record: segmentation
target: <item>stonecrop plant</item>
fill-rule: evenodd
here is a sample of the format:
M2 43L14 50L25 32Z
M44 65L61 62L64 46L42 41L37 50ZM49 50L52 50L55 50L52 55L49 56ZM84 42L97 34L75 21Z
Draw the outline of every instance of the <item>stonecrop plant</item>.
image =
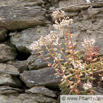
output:
M70 34L69 27L69 25L73 23L73 19L71 19L68 17L63 17L65 16L65 12L61 10L57 10L51 14L56 20L54 25L52 26L60 32L58 33L54 31L50 31L50 34L46 35L45 37L41 36L41 38L37 41L35 41L28 47L32 50L37 50L40 54L43 59L47 62L48 66L52 67L56 72L54 75L60 75L62 79L61 80L61 84L60 82L59 86L61 90L61 94L71 94L69 95L87 94L85 95L93 94L97 87L98 87L103 79L102 73L103 69L103 63L101 59L99 58L98 57L99 54L98 53L99 49L97 47L93 47L95 40L86 38L84 40L81 44L84 49L85 47L85 51L86 51L84 55L80 54L80 52L76 50L75 51L75 47L76 43L73 43L72 36L73 38L73 34ZM48 57L45 58L42 54L41 47L44 46L45 46L47 51L48 51ZM95 80L96 82L96 77L93 75L96 74L97 72L100 80L98 82L99 85L94 85ZM68 48L65 49L63 46L62 48L62 43L60 43L60 38L63 37L65 41L64 45ZM51 57L54 59L52 64L49 62L48 61L50 58ZM57 52L57 48L58 46L59 52ZM98 73L99 70L100 72Z

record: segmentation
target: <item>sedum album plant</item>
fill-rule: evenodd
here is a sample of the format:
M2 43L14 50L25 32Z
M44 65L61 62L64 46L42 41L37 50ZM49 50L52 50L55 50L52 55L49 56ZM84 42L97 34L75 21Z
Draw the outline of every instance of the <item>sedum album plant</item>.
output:
M84 57L78 50L77 52L74 48L76 44L77 43L73 43L72 38L73 34L70 34L69 29L69 25L73 23L73 20L63 16L65 15L65 12L61 10L55 10L57 11L53 12L52 16L57 19L53 25L53 27L59 31L59 33L57 33L54 31L50 31L50 34L46 35L45 37L41 36L41 38L37 41L35 41L28 47L32 50L37 50L40 54L43 59L49 64L47 65L51 67L57 72L53 75L60 75L62 79L61 80L60 87L62 95L63 94L74 94L72 95L79 94L93 94L93 92L96 88L98 86L94 86L94 81L97 79L94 77L94 73L99 73L96 71L103 71L103 64L101 60L99 59L98 61L98 51L99 51L97 47L93 47L93 45L95 42L95 40L86 38L81 44L85 49L85 52L86 50ZM44 46L45 46L49 53L47 54L48 56L46 59L42 54L41 47ZM65 41L64 45L66 45L67 49L63 49L65 48L61 47L60 38L63 37L64 37ZM49 61L48 63L48 61L50 58L51 56L54 60L52 65ZM99 74L100 78L99 84L103 79L102 74ZM57 48L56 48L57 46L60 52L57 52ZM63 17L64 17L64 19L62 19ZM63 59L62 57L63 55Z

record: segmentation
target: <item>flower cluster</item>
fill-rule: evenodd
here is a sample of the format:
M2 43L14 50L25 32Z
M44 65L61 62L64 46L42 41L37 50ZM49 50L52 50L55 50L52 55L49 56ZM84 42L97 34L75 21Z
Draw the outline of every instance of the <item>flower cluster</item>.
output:
M65 26L70 26L68 25L73 23L73 19L69 19L69 17L68 17L64 19L59 23L58 23L56 19L55 24L53 24L53 27L56 29L60 30Z
M51 31L50 34L46 35L44 38L42 35L38 41L35 41L28 47L32 50L38 49L38 47L44 46L49 44L52 43L53 45L57 45L59 40L59 36L54 33L54 31Z
M65 13L65 12L61 10L57 10L53 12L52 15L54 18L63 17L64 17Z
M38 43L39 42L35 41L29 46L29 49L34 50L38 48Z
M57 73L54 74L57 75L61 76L61 82L62 90L60 91L67 92L69 93L67 94L84 94L88 92L87 90L89 89L90 90L89 93L93 92L92 91L93 82L90 82L95 79L93 74L94 72L97 68L95 68L93 63L96 58L98 54L98 50L100 50L96 47L93 48L93 43L94 45L95 41L94 39L87 39L89 38L84 39L84 42L82 42L82 46L85 47L86 51L86 52L85 56L81 55L79 51L74 50L75 48L73 47L77 44L75 43L73 43L72 38L73 35L69 33L69 23L70 25L73 21L73 19L69 19L69 17L64 18L60 19L65 15L65 12L61 10L57 10L51 15L55 18L60 18L54 22L56 23L52 25L54 26L54 28L58 30L56 31L50 31L50 34L46 35L45 37L41 36L39 40L33 42L29 47L32 50L38 49L37 50L40 54L43 59L48 63L48 66L52 67ZM41 47L41 46L45 46L48 53L47 55L50 56L45 58L42 54L43 51L40 51ZM63 35L65 42L64 44L63 42L63 46L65 43L66 47L66 51L65 49L62 45L59 40ZM48 58L49 60L52 56L53 60L53 64L49 63ZM84 82L81 89L80 86L81 82ZM102 81L103 79L103 75L101 79ZM87 62L88 60L89 62L88 64ZM68 40L69 37L69 42ZM83 90L82 92L80 91ZM59 30L59 34L58 32ZM84 91L83 89L84 87ZM86 60L86 63L85 61Z
M83 88L86 90L90 89L91 87L92 89L92 83L88 82L89 83L84 83Z
M88 40L90 39L87 38L83 40L85 41L83 43L82 41L82 46L86 48L89 46L87 45L91 45L91 46L95 43L95 39Z
M88 40L90 39L87 38L83 40L85 41L83 43L82 41L82 46L86 48L89 46L87 45L93 45L95 43L95 39Z
M77 69L81 70L85 69L85 66L81 63L73 63L74 68L79 68Z

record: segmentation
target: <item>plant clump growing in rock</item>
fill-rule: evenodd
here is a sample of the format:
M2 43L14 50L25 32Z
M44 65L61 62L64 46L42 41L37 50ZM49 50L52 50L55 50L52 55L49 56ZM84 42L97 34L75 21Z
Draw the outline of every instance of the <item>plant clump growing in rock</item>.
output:
M99 51L98 47L94 47L95 40L86 38L81 44L84 49L85 47L85 55L82 55L79 51L75 50L75 47L76 43L73 43L72 36L73 38L73 34L70 33L69 29L69 25L73 23L73 19L71 19L68 17L64 17L64 19L62 19L65 14L65 12L61 10L55 10L57 11L53 12L52 16L57 19L53 25L55 29L56 29L61 32L58 33L54 31L50 31L50 34L46 35L45 37L41 36L41 38L37 41L35 41L28 47L32 50L37 50L40 54L43 59L49 64L47 65L51 67L57 72L53 75L60 75L62 79L61 80L60 87L62 95L63 94L93 94L97 86L94 85L94 82L96 79L94 75L95 74L97 73L99 75L99 79L100 79L98 83L100 84L103 79L102 70L103 72L103 63L101 59L99 58L98 57L99 53L97 52ZM42 54L43 50L42 52L41 50L42 46L45 46L48 51L48 56L46 59ZM60 39L62 36L65 40L65 42L64 44L67 48L62 47L62 43L60 43ZM51 57L54 59L53 64L49 63L48 61L50 58ZM57 46L59 50L58 52L57 50ZM100 72L97 71L101 71L101 75Z

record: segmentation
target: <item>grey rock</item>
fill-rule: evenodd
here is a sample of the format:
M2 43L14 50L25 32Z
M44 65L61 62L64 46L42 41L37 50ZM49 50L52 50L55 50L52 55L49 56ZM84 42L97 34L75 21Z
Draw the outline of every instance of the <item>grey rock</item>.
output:
M24 5L29 6L33 6L42 4L46 3L42 0L26 0L27 4ZM25 0L21 0L24 1L25 3Z
M24 93L26 94L21 94L16 96L11 94L11 95L6 96L8 95L0 95L0 102L3 103L57 103L57 101L55 99L41 95L36 95L38 94L34 95L36 94L28 94Z
M28 93L39 94L48 96L53 97L57 97L57 96L54 91L50 90L49 89L42 86L38 86L40 87L34 87L26 91Z
M69 16L70 18L78 15L78 11L66 11L64 16L66 17ZM53 7L49 8L48 13L48 14L45 15L49 18L52 17L52 20L55 21L55 19L52 15L53 11L55 11L56 8Z
M84 4L87 2L84 0L74 0L70 1L64 0L62 1L60 1L59 4L59 8L64 10L67 11L78 11L89 8L90 5L88 4Z
M38 68L41 68L49 66L48 65L48 63L41 57L40 57L34 61L34 66ZM53 64L53 60L54 60L52 57L47 55L47 53L49 53L46 49L45 51L45 46L44 48L40 50L44 51L40 54L42 54L44 58L50 57L50 59L46 60L51 64Z
M52 27L50 26L52 25L50 25L45 27L41 26L38 26L34 28L30 28L22 31L22 32L19 33L19 32L15 35L10 38L11 43L15 45L19 51L24 53L28 53L32 50L29 50L29 47L31 43L34 43L32 42L37 40L42 36L40 35L44 36L47 35L50 31Z
M98 47L99 51L99 54L102 55L103 55L103 36L101 36L100 37L96 39L96 43L95 46ZM103 33L101 34L103 35Z
M2 95L7 94L12 94L16 93L17 95L18 92L22 92L23 91L17 88L13 88L8 86L0 86L0 94L4 94Z
M14 60L16 58L16 54L14 49L11 47L4 44L0 44L0 62L6 62L10 60Z
M19 75L18 67L17 69L15 66L11 65L7 64L9 65L1 63L0 64L0 73L5 73L13 75Z
M7 29L5 28L0 28L0 42L2 42L6 40L7 36Z
M34 63L36 59L37 61L39 54L35 55L37 54L33 54L27 59L27 63L29 70L36 69L37 69L36 65Z
M99 86L100 87L96 87L98 88L93 92L95 95L102 95L103 91L103 88Z
M14 30L23 29L37 25L41 25L46 24L46 20L44 16L45 12L45 9L42 9L41 6L37 6L45 2L42 1L44 0L37 0L33 1L33 0L32 1L28 0L29 1L21 0L11 0L5 1L1 0L0 3L0 26L3 27L4 27L10 30Z
M102 17L103 15L101 15L103 11L103 8L90 8L87 10L90 18L97 17Z
M12 78L10 74L2 74L4 73L0 74L0 85L7 85L16 87L21 86L21 82L15 77Z
M59 4L59 9L62 9L66 11L79 11L87 9L90 7L96 7L94 8L98 7L96 8L100 7L103 7L103 2L93 3L94 4L88 3L90 4L86 3L86 0L74 0L70 1L64 0L62 1L60 1Z
M15 67L19 69L18 70L21 74L24 70L28 70L27 63L27 61L26 60L22 61L15 60L17 61L8 61L7 64L15 66Z
M70 1L66 0L62 0L59 2L59 6L64 7L68 5L74 5L86 3L86 0L71 0L73 1L69 0Z
M21 94L18 96L18 100L19 99L26 101L24 103L26 103L27 100L27 103L30 103L30 102L28 101L31 100L32 102L31 103L35 103L38 102L36 103L52 103L56 101L55 99L48 97L38 94L39 95L35 94ZM33 99L35 101L37 101L35 102L33 102Z
M65 6L59 9L62 9L66 11L79 11L85 9L87 9L91 6L87 5L70 5L72 6L67 7L69 6Z
M56 72L51 68L45 68L43 69L37 70L25 71L25 72L20 74L20 77L23 82L29 87L38 86L36 85L41 85L44 86L42 85L54 88L55 87L60 83L61 77L58 75L55 76L54 73Z

